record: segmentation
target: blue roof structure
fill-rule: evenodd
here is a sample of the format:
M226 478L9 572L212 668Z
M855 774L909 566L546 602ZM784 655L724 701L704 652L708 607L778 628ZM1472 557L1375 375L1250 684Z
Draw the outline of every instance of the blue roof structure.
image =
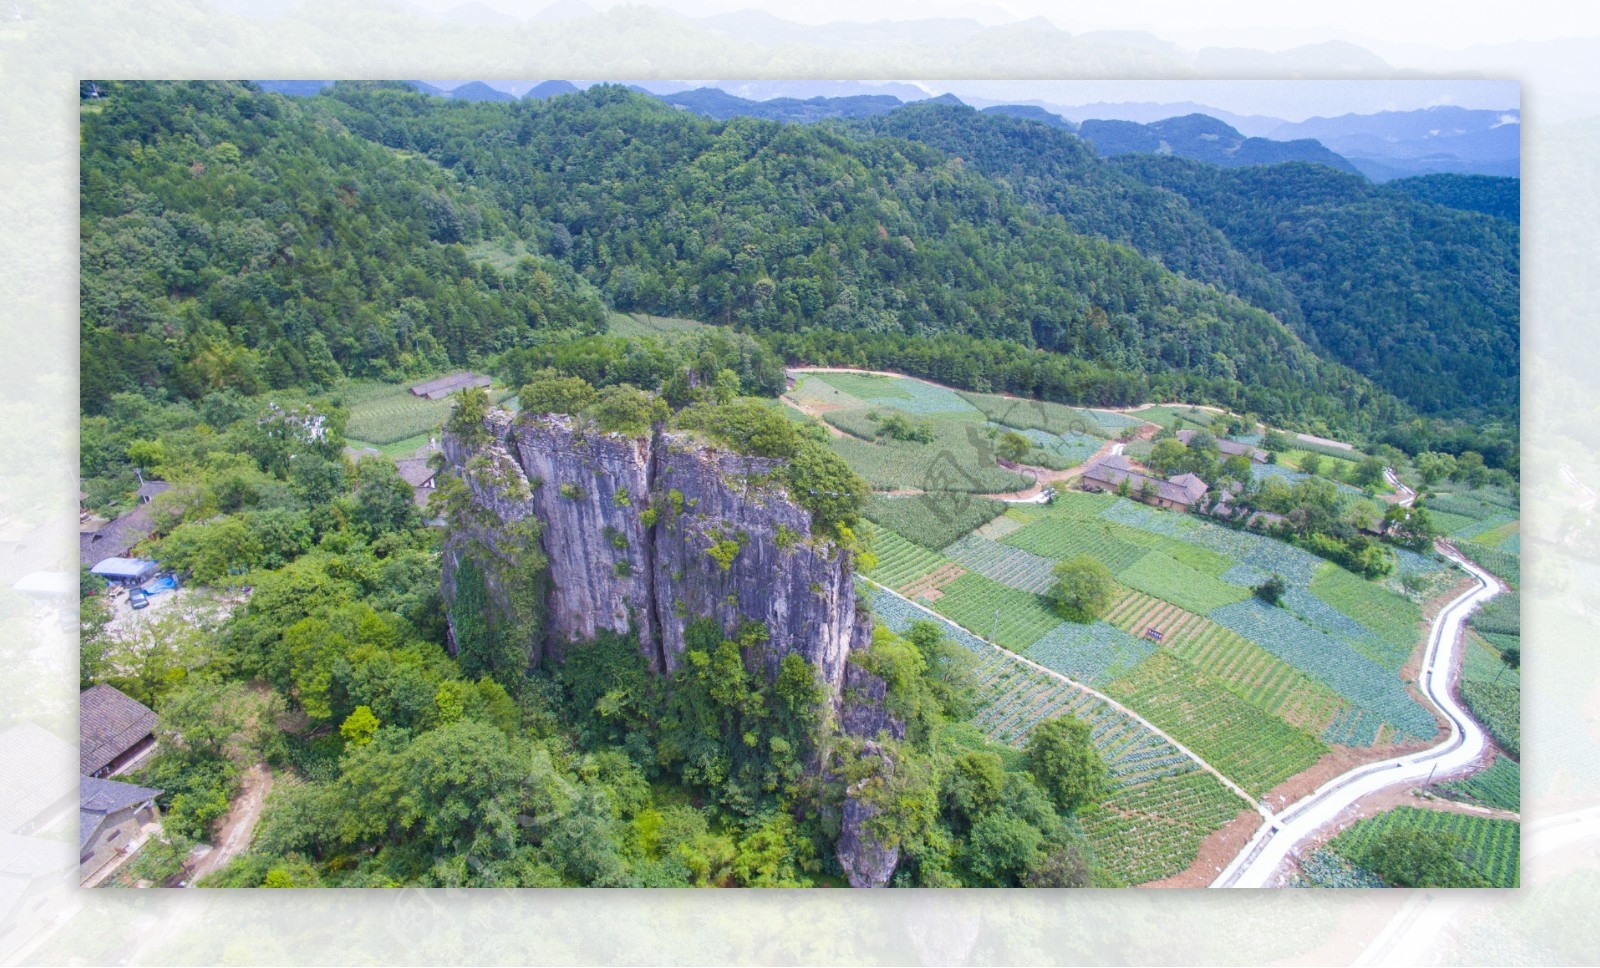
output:
M114 581L141 581L151 576L159 567L158 562L148 559L113 557L100 561L90 569L92 574Z

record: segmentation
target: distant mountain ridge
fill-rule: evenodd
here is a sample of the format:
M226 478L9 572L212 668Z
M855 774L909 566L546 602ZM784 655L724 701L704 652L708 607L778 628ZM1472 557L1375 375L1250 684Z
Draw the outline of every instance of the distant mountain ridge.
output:
M1076 107L1045 102L1011 103L947 94L932 98L913 85L895 82L813 81L717 81L691 88L679 82L648 80L630 85L685 111L720 120L741 116L798 123L881 116L911 103L968 103L984 112L1003 114L1078 133L1106 158L1135 153L1167 154L1231 168L1305 160L1382 182L1416 175L1446 173L1514 177L1520 176L1520 110L1472 110L1447 106L1364 115L1351 114L1292 122L1266 116L1241 115L1194 102L1100 102ZM495 80L406 82L420 92L469 101L499 101L527 97L542 99L580 91L572 81ZM267 90L299 97L320 93L332 81L256 81Z
M1356 166L1314 139L1304 138L1286 142L1256 137L1247 138L1234 128L1215 118L1196 113L1143 125L1129 121L1085 120L1077 132L1105 158L1134 153L1168 154L1226 167L1232 167L1300 161L1323 164L1338 170L1357 173Z

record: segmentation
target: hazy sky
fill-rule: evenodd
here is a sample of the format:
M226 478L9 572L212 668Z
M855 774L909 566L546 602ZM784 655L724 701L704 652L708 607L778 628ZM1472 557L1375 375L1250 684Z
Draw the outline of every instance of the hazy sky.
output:
M1095 103L1191 101L1240 114L1256 114L1296 121L1315 116L1335 116L1347 113L1369 114L1388 110L1406 110L1442 105L1501 110L1519 107L1519 84L1515 81L1142 81L1113 80L1079 81L941 81L920 82L937 94L949 89L959 97L965 94L1004 100L1037 100L1066 105Z
M1425 43L1453 49L1518 41L1600 36L1600 6L1549 0L1533 0L1512 6L1488 0L1341 0L1337 4L1284 2L1280 0L1232 0L1223 4L1179 0L1136 0L1114 4L1068 4L1052 0L805 0L656 0L647 4L695 16L753 8L804 23L962 17L994 25L1041 15L1070 33L1108 29L1149 31L1185 46L1262 46L1270 50L1338 37L1361 43ZM480 0L486 6L525 16L549 6L552 0ZM409 0L416 6L442 10L459 5L463 0ZM639 0L585 0L590 6L603 9Z

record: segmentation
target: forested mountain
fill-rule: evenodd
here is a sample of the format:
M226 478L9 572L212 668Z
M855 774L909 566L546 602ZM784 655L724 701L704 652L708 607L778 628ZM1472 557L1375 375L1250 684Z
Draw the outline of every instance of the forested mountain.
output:
M1234 402L1279 419L1354 428L1393 418L1396 405L1352 372L1320 359L1267 312L1170 273L1132 250L1080 234L1069 222L941 151L914 142L745 119L710 122L614 86L547 101L503 104L442 101L387 84L337 84L326 95L292 102L232 85L130 85L84 124L84 401L91 410L110 392L144 385L194 397L219 384L262 387L347 373L394 374L478 359L505 348L596 326L602 310L585 278L619 309L688 316L773 333L849 333L879 355L902 337L945 348L968 372L948 374L966 384L1103 404L1133 402L1157 388ZM1059 355L1015 365L1002 382L972 370L974 337ZM500 270L469 255L465 245L488 237L518 237L545 255Z
M1074 231L1128 245L1170 269L1214 285L1272 313L1291 325L1300 319L1294 297L1261 266L1231 246L1227 239L1181 200L1130 177L1116 167L1099 162L1092 147L1068 133L999 112L993 114L959 106L917 104L870 121L854 122L855 130L919 141L948 153L995 179L999 179L1026 200L1065 219Z
M418 373L601 327L607 308L686 316L762 332L792 360L885 365L977 389L1041 395L1068 402L1126 404L1154 395L1181 395L1250 408L1280 421L1360 432L1401 417L1396 402L1338 364L1349 365L1424 412L1516 411L1516 227L1409 198L1317 165L1279 165L1227 171L1178 158L1134 157L1106 163L1069 131L950 104L914 104L884 115L807 126L697 118L648 96L606 86L543 101L480 103L424 97L405 84L339 83L317 98L285 99L231 84L121 85L84 118L83 402L94 413L113 392L144 387L194 399L219 386L252 389Z
M1298 299L1306 320L1302 334L1332 357L1366 374L1424 412L1515 414L1519 398L1519 232L1515 225L1499 219L1401 198L1359 177L1304 163L1241 169L1221 169L1183 159L1131 155L1116 162L1151 185L1177 192L1242 250L1276 274Z
M1312 138L1281 141L1245 136L1224 122L1203 114L1191 114L1146 124L1127 121L1089 120L1079 126L1079 136L1094 145L1100 155L1107 157L1133 153L1168 154L1225 167L1238 167L1296 161L1324 164L1339 170L1355 173L1357 169L1349 161Z
M130 390L195 399L223 387L246 393L291 386L330 386L345 375L385 378L428 372L551 336L599 331L606 311L595 289L555 260L531 256L502 272L470 259L461 243L510 230L496 202L431 163L353 137L315 107L321 100L292 101L226 84L114 86L102 110L84 117L81 186L81 400L85 413L100 413L113 393Z
M1520 224L1520 179L1482 175L1432 174L1399 179L1386 183L1385 188L1409 198L1467 211L1478 212Z

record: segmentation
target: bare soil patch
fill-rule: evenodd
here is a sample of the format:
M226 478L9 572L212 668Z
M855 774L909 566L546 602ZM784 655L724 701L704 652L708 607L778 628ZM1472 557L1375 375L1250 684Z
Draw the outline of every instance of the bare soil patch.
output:
M193 861L184 879L192 887L204 876L226 865L228 861L241 854L249 847L267 795L273 786L273 773L264 763L256 763L244 772L240 795L235 799L216 834L213 847Z
M1241 851L1264 821L1258 812L1243 808L1234 819L1209 835L1202 841L1195 861L1186 870L1166 878L1140 885L1149 888L1200 888L1209 886L1228 863Z

